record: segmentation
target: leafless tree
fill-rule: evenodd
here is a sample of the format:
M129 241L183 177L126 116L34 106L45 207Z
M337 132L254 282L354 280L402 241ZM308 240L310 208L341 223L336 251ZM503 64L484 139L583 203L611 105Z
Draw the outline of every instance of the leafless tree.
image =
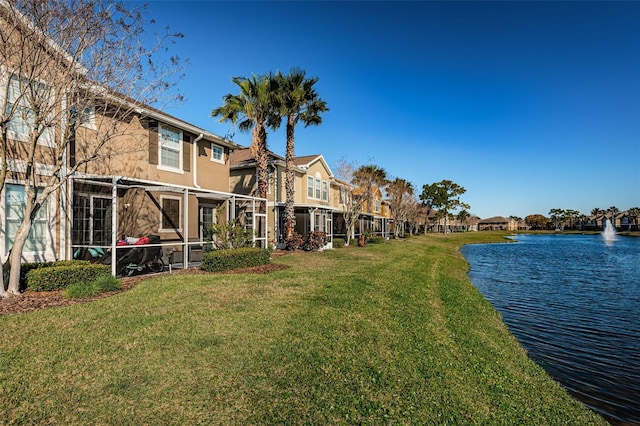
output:
M12 243L6 262L11 266L7 294L19 294L19 277L22 254L36 220L47 204L76 171L89 170L89 163L99 164L104 170L106 159L125 154L117 142L119 138L140 128L139 119L147 105L163 106L181 97L174 91L183 61L167 53L168 46L181 36L165 30L149 44L145 30L154 21L146 19L144 7L104 0L0 0L0 187L4 190L8 181L20 183L25 188L18 201L22 217L5 235ZM5 294L4 286L0 284L0 297Z
M342 213L347 233L345 243L348 246L352 237L356 223L364 206L365 201L365 197L354 193L355 187L350 184L353 180L357 167L352 163L347 161L343 158L341 158L334 169L334 173L339 181L338 184L341 186L339 203L342 209Z

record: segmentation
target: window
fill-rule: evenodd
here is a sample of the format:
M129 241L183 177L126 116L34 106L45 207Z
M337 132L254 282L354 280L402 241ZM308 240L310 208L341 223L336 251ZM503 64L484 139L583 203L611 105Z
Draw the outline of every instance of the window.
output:
M159 142L160 158L159 165L167 169L174 170L182 170L182 134L180 131L176 131L160 125L158 130L159 134Z
M224 164L224 151L222 147L218 145L212 143L211 146L212 153L211 160L212 161Z
M36 115L34 111L31 107L41 101L48 96L49 88L41 83L30 82L12 75L9 83L8 92L8 98L6 106L6 113L11 114L7 129L12 134L11 136L17 139L26 141L31 134L35 131L36 124L42 128L44 119L39 123L35 123ZM38 141L39 144L51 144L54 140L52 127L42 129L42 133ZM43 105L41 113L47 113L48 105Z
M340 190L340 203L342 204L346 204L347 202L347 196L346 189L343 187L341 187Z
M161 216L161 230L169 231L170 230L180 230L180 210L181 198L161 197L161 203L162 207Z
M110 245L112 235L111 206L112 208L111 199L107 197L85 194L74 194L73 201L73 219L72 238L73 244L83 244Z
M328 183L327 181L323 181L322 184L322 200L324 201L328 201Z
M95 107L84 107L81 112L75 108L72 108L71 113L70 112L72 124L78 119L79 126L84 127L91 129L96 130L95 115Z
M315 181L315 197L316 199L320 199L321 197L321 180L318 178L316 178Z
M314 196L314 178L310 176L308 176L308 185L307 183L308 189L308 197L313 198Z
M17 230L22 222L24 216L26 205L26 193L23 185L7 184L5 190L5 205L6 219L5 228L6 232L5 247L7 253L12 246L14 242ZM24 252L44 252L46 249L48 229L47 224L47 203L45 202L38 211L24 248Z
M374 200L373 205L373 211L379 213L381 210L381 200Z

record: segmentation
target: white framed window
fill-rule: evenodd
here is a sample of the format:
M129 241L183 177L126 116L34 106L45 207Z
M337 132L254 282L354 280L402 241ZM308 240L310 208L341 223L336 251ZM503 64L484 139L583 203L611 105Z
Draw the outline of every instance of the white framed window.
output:
M168 196L160 196L160 203L162 208L160 214L161 214L160 223L160 231L181 231L181 203L182 199L180 197Z
M343 187L340 187L340 203L343 204L347 204L347 189Z
M328 201L328 182L326 181L322 181L322 200L324 201Z
M211 146L211 150L212 154L211 157L211 161L219 163L224 164L224 148L216 144L212 143Z
M183 156L182 149L182 142L183 136L181 131L175 130L159 124L158 131L158 137L159 161L158 168L165 170L183 173L182 168L182 160Z
M97 129L95 118L95 107L86 107L81 110L74 108L71 109L71 117L72 123L75 119L79 121L79 126L87 128L93 130Z
M4 201L5 213L5 254L13 245L17 230L23 220L26 206L26 194L24 185L14 184L6 184ZM48 203L45 201L38 211L23 250L24 253L45 253L49 244L50 232L48 224ZM37 190L40 194L41 189Z
M307 186L308 192L307 196L310 198L313 198L314 196L314 179L312 176L308 176L307 181Z
M318 177L316 177L315 182L315 197L316 199L320 199L321 197L321 179Z
M377 213L381 212L381 200L374 200L373 203L373 211Z
M6 113L8 114L13 110L7 128L10 137L16 140L23 141L28 141L30 136L36 130L35 125L43 126L43 122L35 123L36 115L32 107L46 97L48 97L49 87L44 84L19 78L18 76L12 75L9 82L7 94ZM40 145L52 146L54 142L54 129L51 127L37 129L42 131L37 143ZM51 105L42 107L46 110L50 109ZM50 97L50 102L53 102L53 97Z

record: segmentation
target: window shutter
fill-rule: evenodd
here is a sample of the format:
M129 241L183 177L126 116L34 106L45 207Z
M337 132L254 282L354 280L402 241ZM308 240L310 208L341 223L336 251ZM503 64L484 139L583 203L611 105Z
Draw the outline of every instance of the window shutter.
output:
M149 141L149 163L153 165L158 165L158 125L157 121L148 121Z
M190 166L191 150L191 140L192 140L191 136L184 134L183 137L183 170L187 172L189 172L191 168Z

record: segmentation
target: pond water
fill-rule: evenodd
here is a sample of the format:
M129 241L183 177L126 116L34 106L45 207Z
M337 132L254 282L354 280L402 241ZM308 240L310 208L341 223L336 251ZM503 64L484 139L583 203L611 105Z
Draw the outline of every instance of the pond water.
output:
M640 425L640 238L619 236L616 241L606 241L601 235L516 235L514 243L467 245L460 250L471 266L469 274L471 281L501 314L505 323L534 360L573 395L613 424Z

